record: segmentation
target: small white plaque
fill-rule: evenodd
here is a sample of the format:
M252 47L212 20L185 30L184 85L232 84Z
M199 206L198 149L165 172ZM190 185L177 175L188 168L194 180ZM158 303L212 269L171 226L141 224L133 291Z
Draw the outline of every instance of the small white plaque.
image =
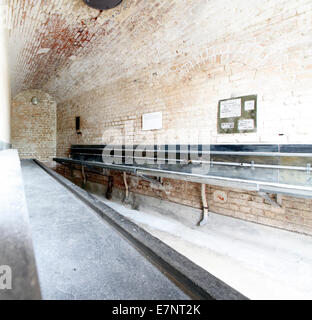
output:
M225 129L223 130L230 129L234 129L234 122L228 122L224 123L221 123L221 129Z
M242 107L241 99L231 99L233 100L222 101L220 105L220 118L224 119L225 118L229 118L240 117L241 115L241 105Z
M162 129L162 112L156 112L154 113L144 114L142 118L142 130L157 130Z
M239 131L248 130L253 130L254 128L254 120L252 119L247 119L243 120L239 120L238 123L238 129Z
M253 100L249 100L251 101L245 101L245 111L251 111L255 109L255 101Z

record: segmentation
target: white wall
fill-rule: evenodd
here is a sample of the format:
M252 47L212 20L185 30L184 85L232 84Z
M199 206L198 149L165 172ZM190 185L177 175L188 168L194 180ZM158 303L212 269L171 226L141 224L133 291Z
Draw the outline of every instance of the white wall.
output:
M10 87L9 83L8 62L8 29L5 25L3 16L5 12L2 6L0 6L0 71L1 69L0 76L0 102L1 100L0 107L0 141L2 142L9 143L11 139L10 138Z
M91 144L113 143L120 144L124 135L127 144L168 144L279 143L311 143L312 92L311 88L312 70L311 36L312 32L312 1L300 0L222 0L214 1L200 0L192 1L170 0L172 9L161 16L160 25L156 21L147 23L149 17L156 16L153 10L140 12L141 22L133 29L129 26L127 30L116 26L108 37L113 37L108 45L98 46L108 51L102 55L87 55L74 61L68 70L64 70L47 92L58 91L55 96L60 96L58 110L58 155L65 154L72 143ZM218 100L254 94L258 96L257 133L217 134ZM163 126L162 130L142 131L142 114L163 111ZM74 120L77 115L81 116L82 135L77 137L74 128ZM140 1L141 5L155 8L147 1ZM70 85L70 78L77 82L76 87ZM164 0L157 0L162 9Z

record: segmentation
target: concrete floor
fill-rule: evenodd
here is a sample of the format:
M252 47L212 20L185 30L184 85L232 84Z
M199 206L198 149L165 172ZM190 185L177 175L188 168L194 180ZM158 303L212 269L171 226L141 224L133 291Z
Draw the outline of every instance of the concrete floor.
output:
M184 293L124 239L109 225L100 218L90 209L76 198L66 189L31 161L22 161L22 168L26 197L30 219L36 260L43 299L189 299L189 297Z
M312 237L294 233L211 213L209 224L203 227L190 227L177 220L152 211L142 211L132 210L119 203L109 201L102 197L97 196L105 203L121 214L125 216L206 270L246 296L251 299L312 299Z

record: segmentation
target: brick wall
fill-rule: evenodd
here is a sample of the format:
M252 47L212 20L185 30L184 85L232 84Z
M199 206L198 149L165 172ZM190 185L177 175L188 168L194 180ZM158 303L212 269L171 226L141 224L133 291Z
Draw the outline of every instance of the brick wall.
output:
M312 135L309 115L312 101L311 87L312 67L311 36L312 2L303 0L275 1L252 0L247 2L221 0L217 2L205 1L172 1L169 7L156 19L146 2L132 2L130 6L137 5L140 19L135 14L131 20L124 19L128 11L122 11L119 22L120 32L116 34L114 28L107 39L112 39L106 44L107 54L84 57L79 74L76 64L69 70L75 75L85 74L80 90L67 90L57 107L57 155L67 155L70 144L125 143L205 143L311 143ZM228 202L222 203L210 200L211 209L216 212L270 225L307 233L311 232L311 202L285 197L282 209L273 208L253 193L225 190ZM217 106L220 99L251 94L258 94L258 132L251 134L217 135ZM201 207L199 185L166 180L167 192L152 189L146 182L135 182L134 191L167 199L195 207ZM147 132L141 129L141 114L162 110L164 118L162 130ZM81 116L81 137L74 134L75 116ZM132 28L122 29L131 23ZM210 186L209 193L215 190ZM88 72L92 65L92 73Z
M172 22L166 20L161 26L149 25L154 31L147 40L145 33L138 29L133 40L136 46L128 39L129 31L119 34L119 42L112 42L109 46L108 51L115 49L115 56L120 64L112 66L110 60L101 62L106 69L101 75L96 70L93 78L83 83L83 90L58 105L59 124L58 153L63 154L69 144L78 141L73 133L74 115L81 115L83 136L79 137L81 143L108 143L113 136L118 144L124 132L127 141L137 143L152 141L156 140L160 143L188 142L195 143L310 143L312 136L309 117L312 98L311 90L312 56L310 42L312 11L312 3L307 1L262 1L254 0L247 3L225 0L215 3L199 0L195 7L193 2L184 2L180 7L175 0L172 4L176 17ZM252 134L218 135L216 130L217 122L217 104L220 99L249 94L258 94L258 133ZM141 114L154 111L163 111L164 115L163 129L155 132L142 132L141 127ZM94 60L90 61L85 57L81 67L86 79L90 79L88 69L83 68L84 63L99 63ZM118 57L118 51L123 52L127 46L127 53L121 61ZM88 90L91 80L96 88ZM150 12L143 13L142 20L146 19ZM167 16L172 17L171 10Z
M285 196L281 197L281 207L274 207L266 201L255 192L247 192L237 189L231 189L209 186L207 186L206 191L210 211L216 213L233 217L240 219L309 235L312 235L312 199L301 199ZM151 183L132 175L127 175L127 179L130 192L165 200L191 207L201 209L202 208L201 195L201 188L200 184L168 179L163 179L163 185L159 186L151 185ZM107 176L99 175L87 170L85 172L88 181L104 185L107 185L108 180ZM125 190L122 174L115 171L108 171L106 175L111 175L113 179L114 188ZM71 172L68 167L61 165L57 165L56 171L67 178L72 179ZM82 176L80 167L76 167L73 171L73 176L77 181L82 183ZM221 192L222 197L218 197Z
M12 102L12 116L11 120L12 132L12 140L13 148L18 149L21 159L35 158L41 161L50 163L55 156L56 152L56 102L51 96L39 90L31 90L22 92L15 97ZM38 105L33 105L31 101L33 97L37 97L38 101Z

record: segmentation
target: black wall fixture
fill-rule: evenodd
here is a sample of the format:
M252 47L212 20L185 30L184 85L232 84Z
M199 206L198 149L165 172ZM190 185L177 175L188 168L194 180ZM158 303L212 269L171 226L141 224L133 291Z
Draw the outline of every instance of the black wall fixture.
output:
M80 116L79 116L75 118L76 128L76 132L78 135L82 134L80 130Z
M95 9L101 10L105 10L113 8L119 5L122 1L123 0L83 0L87 5Z

